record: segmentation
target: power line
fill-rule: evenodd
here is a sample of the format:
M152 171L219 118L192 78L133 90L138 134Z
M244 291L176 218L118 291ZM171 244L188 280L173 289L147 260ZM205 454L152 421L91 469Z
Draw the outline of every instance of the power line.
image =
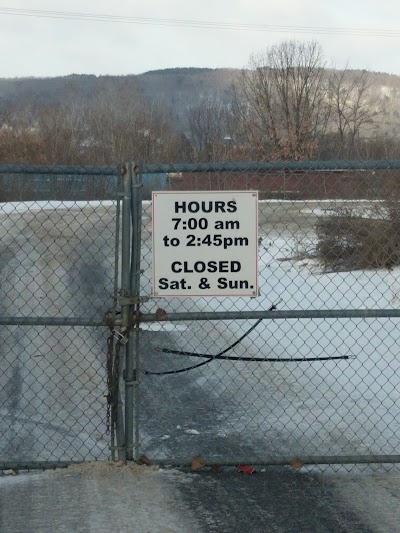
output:
M68 20L144 25L221 30L270 32L275 33L298 33L318 35L338 35L362 37L400 37L400 30L372 28L355 28L311 26L269 25L214 21L175 19L169 19L145 17L131 17L131 16L75 12L11 8L7 7L0 7L0 15Z

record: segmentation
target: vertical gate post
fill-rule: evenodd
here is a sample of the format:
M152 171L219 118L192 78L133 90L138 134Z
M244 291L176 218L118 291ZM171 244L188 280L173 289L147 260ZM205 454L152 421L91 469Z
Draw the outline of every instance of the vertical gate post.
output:
M138 408L139 396L139 348L140 338L139 321L140 295L140 273L141 245L142 201L142 190L141 175L138 168L134 163L127 164L129 180L131 187L131 211L132 229L130 275L130 295L133 305L130 306L129 316L130 324L134 326L126 348L125 381L125 448L127 460L133 460L134 436L134 398L135 400L136 424L136 449L138 448L139 430L138 418L139 412ZM134 386L135 388L135 398L134 397Z
M134 216L133 240L132 247L134 252L133 259L134 257L132 275L134 283L131 289L134 295L138 296L138 302L136 306L135 335L135 368L134 372L135 376L135 460L139 459L140 433L140 422L139 418L140 414L139 408L140 402L140 327L139 319L140 315L140 304L142 300L141 295L141 277L142 231L142 216L143 210L142 201L143 192L142 173L140 169L135 165L133 179L133 205L136 206L133 212Z
M121 255L121 282L120 297L127 298L131 297L130 280L131 242L131 179L132 177L131 164L128 163L123 166L123 177L122 220ZM126 461L126 426L124 432L124 424L123 407L121 397L119 393L117 416L117 438L118 456L120 460ZM130 304L121 305L121 334L128 332L130 317ZM120 371L124 365L120 363ZM127 400L125 395L125 411ZM128 353L128 344L125 349Z
M120 376L115 376L116 368L116 360L117 354L115 354L115 360L111 362L111 370L112 376L107 376L112 379L113 395L113 401L117 403L111 409L111 429L110 433L111 439L111 457L114 462L115 458L115 438L117 435L117 447L124 445L123 430L122 435L116 430L117 426L123 428L123 423L121 401L119 384ZM122 168L118 167L118 181L117 185L119 194L116 201L116 215L115 234L114 257L114 300L111 317L113 322L115 322L118 302L120 267L119 263L120 255L121 216L121 196L122 174ZM114 388L116 378L118 381L117 394L116 398ZM111 349L114 351L114 342Z

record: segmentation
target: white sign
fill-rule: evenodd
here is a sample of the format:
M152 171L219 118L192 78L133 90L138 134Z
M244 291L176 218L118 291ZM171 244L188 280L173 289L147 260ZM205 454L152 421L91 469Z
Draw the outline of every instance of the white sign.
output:
M258 295L258 193L253 191L229 191L193 192L163 191L153 193L153 297L191 296L244 296L253 297Z

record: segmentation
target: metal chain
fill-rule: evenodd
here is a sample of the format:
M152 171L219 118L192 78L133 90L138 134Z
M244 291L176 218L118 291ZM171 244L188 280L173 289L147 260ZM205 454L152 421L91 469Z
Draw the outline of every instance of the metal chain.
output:
M110 316L110 311L107 311L104 316L104 321L110 330L110 334L107 340L107 358L106 362L107 374L107 390L106 431L106 435L110 435L111 429L116 429L117 417L118 396L119 384L119 358L121 342L118 338L115 344L115 336L114 323Z
M106 363L107 371L107 402L106 425L106 435L110 435L111 417L111 407L114 402L113 377L113 353L114 341L112 333L107 340L107 359Z

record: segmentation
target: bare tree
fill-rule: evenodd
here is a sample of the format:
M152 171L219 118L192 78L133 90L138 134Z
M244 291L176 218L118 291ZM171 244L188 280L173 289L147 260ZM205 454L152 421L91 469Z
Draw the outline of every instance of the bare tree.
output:
M129 79L110 78L102 87L91 103L87 118L87 149L92 158L98 162L104 164L115 163L132 159L149 162L166 158L173 158L174 151L178 148L178 132L173 128L174 118L169 110L161 103L150 102L144 97L141 89L135 79Z
M45 149L46 161L49 164L78 164L84 162L84 155L82 149L85 137L85 107L80 103L72 100L57 104L49 104L39 107L38 114L33 130L37 132Z
M236 112L240 120L243 139L253 150L258 157L276 158L299 158L312 157L317 149L318 141L327 129L330 110L326 97L326 86L325 65L320 45L314 41L303 43L295 41L287 41L268 48L264 54L252 55L248 69L242 71L238 81L234 86L234 101Z
M0 129L6 129L8 126L8 119L9 119L11 115L11 111L9 107L0 99Z
M349 156L354 156L357 142L363 137L367 138L370 130L376 127L378 118L382 113L382 108L367 71L350 71L347 65L344 70L333 70L329 78L329 97L332 108L331 118L332 126L331 130L335 133L339 141L339 145L336 150L336 156L344 155Z
M188 134L198 159L209 161L214 161L221 158L226 158L230 145L231 138L229 134L228 125L228 116L230 112L228 106L224 104L218 98L211 96L207 96L202 98L198 104L191 107L188 112L187 117Z
M44 162L44 148L37 130L34 126L37 115L35 107L35 100L31 97L24 97L8 106L5 115L5 119L0 129L0 161L10 163L22 163L29 162L39 164Z

